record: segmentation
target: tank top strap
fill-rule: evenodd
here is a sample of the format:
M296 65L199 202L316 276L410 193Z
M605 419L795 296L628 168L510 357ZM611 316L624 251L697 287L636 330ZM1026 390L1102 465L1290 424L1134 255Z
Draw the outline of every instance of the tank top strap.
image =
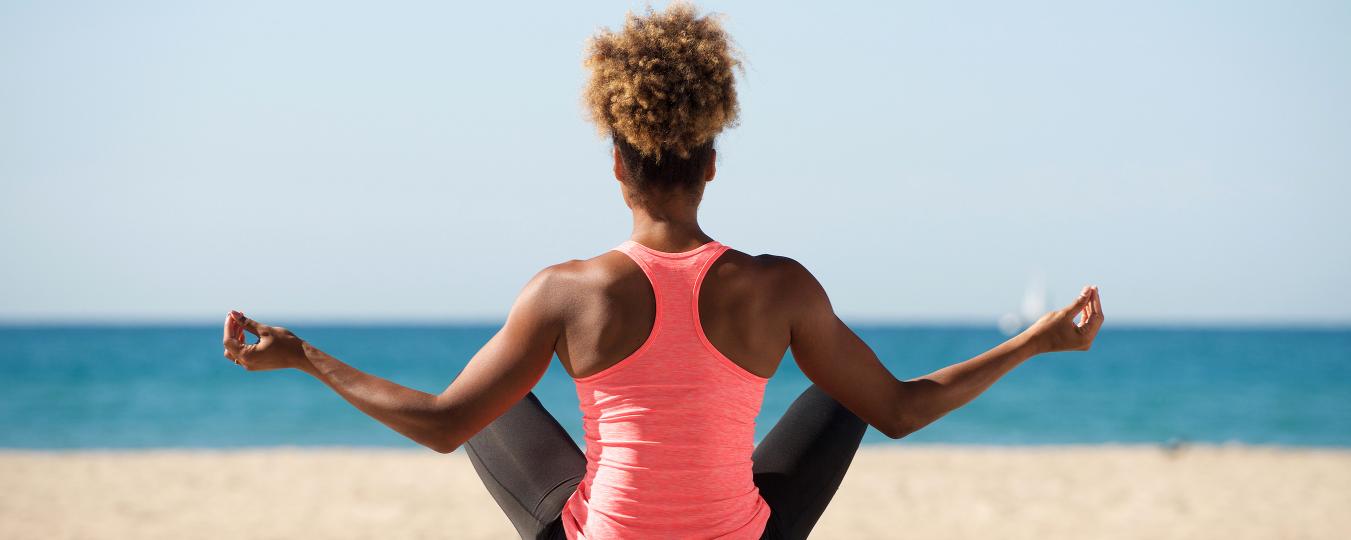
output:
M730 248L716 241L711 241L689 251L674 253L657 251L631 240L627 240L612 249L625 253L641 267L651 283L657 301L658 317L662 318L662 313L685 315L695 308L692 304L697 303L696 292L707 270L718 257Z

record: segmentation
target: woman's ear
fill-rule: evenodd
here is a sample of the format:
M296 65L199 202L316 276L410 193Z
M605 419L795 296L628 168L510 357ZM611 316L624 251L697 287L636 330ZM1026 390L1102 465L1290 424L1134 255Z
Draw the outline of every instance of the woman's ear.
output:
M704 181L708 182L712 181L716 174L716 149L710 149L709 158L705 173Z
M616 180L623 182L624 180L623 164L618 146L617 145L613 147L613 173Z

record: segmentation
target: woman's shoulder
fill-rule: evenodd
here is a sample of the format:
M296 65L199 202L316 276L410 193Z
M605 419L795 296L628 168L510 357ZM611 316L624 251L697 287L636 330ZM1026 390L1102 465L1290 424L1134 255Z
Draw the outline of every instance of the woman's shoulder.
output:
M709 271L709 276L705 278L705 288L710 288L720 295L725 295L738 301L756 304L776 312L795 310L819 285L804 265L791 257L765 253L753 255L730 248Z
M757 281L776 286L791 285L802 282L804 278L811 276L805 266L793 258L785 256L765 253L753 255L734 249L729 249L723 256L721 266L730 271L748 273Z
M824 287L805 265L794 259L786 257L767 255L764 264L773 268L770 272L774 284L770 293L776 298L781 309L793 321L819 321L824 316L833 317L834 312Z
M538 272L536 278L542 287L552 291L555 298L562 298L565 303L575 303L579 298L586 299L599 297L622 296L646 291L649 286L645 274L633 261L621 252L611 250L587 259L573 259L548 266Z

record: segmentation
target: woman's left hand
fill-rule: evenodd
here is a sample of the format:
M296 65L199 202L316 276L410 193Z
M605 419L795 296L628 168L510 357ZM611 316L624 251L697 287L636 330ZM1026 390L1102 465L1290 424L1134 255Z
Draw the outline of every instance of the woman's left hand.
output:
M305 351L305 342L287 329L282 327L268 326L248 318L238 311L232 311L227 316L224 329L224 356L250 371L257 371L290 368L304 369L309 363ZM249 344L244 341L245 330L259 337L258 343Z

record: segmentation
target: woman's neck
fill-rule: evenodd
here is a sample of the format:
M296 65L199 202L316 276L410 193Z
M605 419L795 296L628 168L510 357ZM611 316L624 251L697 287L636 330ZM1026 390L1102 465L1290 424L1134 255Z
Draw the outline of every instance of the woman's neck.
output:
M691 206L672 212L665 208L659 215L640 208L633 208L633 227L630 239L655 250L671 252L680 252L696 248L712 240L700 227L697 221L697 206Z

